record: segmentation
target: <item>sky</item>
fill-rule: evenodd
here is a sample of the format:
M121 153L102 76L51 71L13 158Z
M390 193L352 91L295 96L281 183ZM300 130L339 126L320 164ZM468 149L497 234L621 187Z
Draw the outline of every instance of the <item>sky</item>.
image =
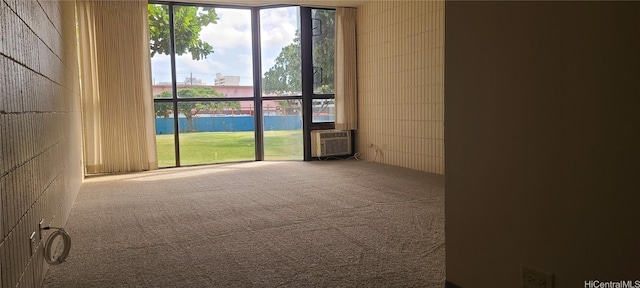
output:
M224 76L240 76L240 85L253 85L252 72L251 23L251 12L247 9L237 9L215 8L219 19L217 24L211 24L203 28L200 34L200 38L212 45L214 53L209 55L203 60L192 60L190 53L176 57L176 65L177 81L181 82L192 75L196 78L201 79L208 85L214 84L216 73L220 73ZM263 9L260 15L261 21L260 25L262 60L262 75L272 66L282 47L292 43L299 24L298 7L282 7L281 8ZM151 59L153 83L171 82L170 56L157 54Z

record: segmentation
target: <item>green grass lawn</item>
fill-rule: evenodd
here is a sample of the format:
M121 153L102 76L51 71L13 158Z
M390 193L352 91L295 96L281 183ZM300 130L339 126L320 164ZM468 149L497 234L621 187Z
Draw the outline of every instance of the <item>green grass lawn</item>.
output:
M181 165L190 165L255 160L255 153L254 132L198 132L194 133L180 133L180 151ZM302 130L292 130L290 131L264 131L265 153L265 160L303 160L303 145ZM157 135L157 154L160 167L171 167L175 165L174 139L173 135Z

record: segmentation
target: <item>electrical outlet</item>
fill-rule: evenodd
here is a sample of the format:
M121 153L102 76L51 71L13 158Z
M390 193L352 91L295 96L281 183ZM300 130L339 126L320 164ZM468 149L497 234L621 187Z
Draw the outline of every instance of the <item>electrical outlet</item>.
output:
M543 272L529 267L521 266L522 288L554 288L553 279L553 274Z

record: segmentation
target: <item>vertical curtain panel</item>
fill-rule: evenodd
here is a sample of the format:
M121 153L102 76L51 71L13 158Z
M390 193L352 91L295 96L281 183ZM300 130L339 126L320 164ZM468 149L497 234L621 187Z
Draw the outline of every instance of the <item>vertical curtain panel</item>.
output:
M336 8L336 32L335 79L336 89L335 94L336 116L335 121L336 129L343 130L357 130L357 69L356 46L356 8Z
M77 2L79 54L81 71L85 164L88 173L121 173L157 169L157 163L153 106L151 83L147 1L134 0L129 1L82 0Z

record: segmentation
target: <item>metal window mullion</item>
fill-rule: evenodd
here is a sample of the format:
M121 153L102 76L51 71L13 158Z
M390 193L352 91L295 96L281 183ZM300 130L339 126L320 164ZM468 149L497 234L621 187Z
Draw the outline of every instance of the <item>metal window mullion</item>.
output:
M312 116L313 80L312 35L312 30L311 8L307 7L300 7L300 32L302 76L302 91L303 113L304 161L311 161L311 144L310 133L312 125Z
M229 97L216 97L214 98L178 98L178 102L214 102L235 101L252 101L255 99L252 97L235 97L237 98Z
M175 157L175 163L176 167L180 167L180 152L179 129L179 119L177 89L176 61L175 50L175 39L174 16L174 8L173 4L168 4L169 10L169 20L170 42L171 73L172 81L172 98L174 121L174 135Z
M312 98L315 99L335 99L335 95L333 94L314 94Z
M263 113L262 109L263 105L262 92L261 49L260 36L260 14L261 8L251 8L251 15L252 38L253 70L254 103L255 149L255 161L264 161L264 140Z
M289 100L293 100L302 99L302 96L300 95L296 95L298 96L268 96L262 97L262 100L265 101L272 101Z

